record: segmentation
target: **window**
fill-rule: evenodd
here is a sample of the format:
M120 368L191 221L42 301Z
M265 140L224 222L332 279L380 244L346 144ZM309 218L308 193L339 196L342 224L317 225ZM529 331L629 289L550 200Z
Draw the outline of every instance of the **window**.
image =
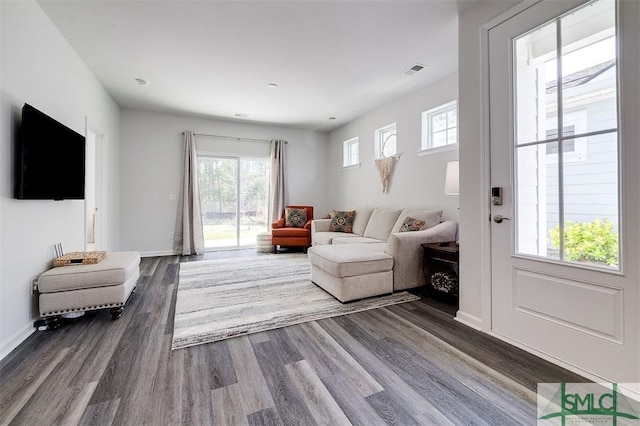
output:
M571 139L564 142L563 147L563 153L575 152L575 139ZM546 147L546 154L549 155L558 154L558 144L548 144ZM546 131L546 140L554 139L558 139L558 129L552 129ZM563 129L563 135L566 137L573 136L575 133L575 126L565 126Z
M391 124L383 127L375 131L375 140L376 158L383 158L392 156L397 153L396 144L396 122Z
M564 111L563 118L563 162L569 163L587 160L587 142L586 138L574 138L574 136L586 133L588 129L587 125L588 121L588 113L587 109L580 109L569 112ZM553 113L547 115L545 126L546 140L558 139L559 136L556 122L557 118ZM550 143L546 145L547 164L555 164L558 160L558 143Z
M422 149L427 150L457 144L457 102L453 101L422 113Z
M535 256L563 262L615 269L619 269L619 218L620 206L619 193L618 98L615 0L596 0L533 30L513 40L513 62L515 77L512 86L515 108L513 141L515 145L516 250L518 254Z
M359 139L360 138L356 137L343 142L343 167L355 166L359 164Z

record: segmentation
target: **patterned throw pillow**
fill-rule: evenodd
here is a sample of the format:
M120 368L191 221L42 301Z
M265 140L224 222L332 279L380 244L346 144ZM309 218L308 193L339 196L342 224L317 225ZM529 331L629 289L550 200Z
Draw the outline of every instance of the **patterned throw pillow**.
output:
M337 211L333 210L331 216L330 231L335 232L353 233L353 223L355 218L356 212L355 210L351 211Z
M409 217L407 217L404 221L399 231L399 232L420 231L425 224L425 222L424 221L416 219Z
M307 222L307 209L287 208L285 210L285 227L303 228Z

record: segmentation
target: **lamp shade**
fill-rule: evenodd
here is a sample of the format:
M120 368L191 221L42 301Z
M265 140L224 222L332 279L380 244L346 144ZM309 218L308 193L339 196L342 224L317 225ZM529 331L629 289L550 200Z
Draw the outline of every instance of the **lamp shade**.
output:
M459 161L452 161L447 163L444 193L447 195L459 195Z

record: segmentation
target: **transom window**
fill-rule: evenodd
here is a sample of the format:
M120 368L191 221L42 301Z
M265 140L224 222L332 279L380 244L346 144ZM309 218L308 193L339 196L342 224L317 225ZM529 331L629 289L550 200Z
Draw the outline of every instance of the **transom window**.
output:
M359 164L359 137L354 138L350 139L343 142L343 167L355 166Z
M453 101L422 113L422 149L427 150L457 144L457 102Z
M378 129L375 132L375 138L376 158L383 158L392 156L396 155L397 151L396 138L396 123L393 123Z

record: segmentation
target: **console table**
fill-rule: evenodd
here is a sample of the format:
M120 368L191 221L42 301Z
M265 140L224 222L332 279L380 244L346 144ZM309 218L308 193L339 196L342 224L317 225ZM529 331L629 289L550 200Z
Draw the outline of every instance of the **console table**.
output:
M440 243L434 243L422 244L423 254L423 272L427 282L426 289L428 295L445 295L457 302L459 291L459 246L454 242L449 242L447 246Z

